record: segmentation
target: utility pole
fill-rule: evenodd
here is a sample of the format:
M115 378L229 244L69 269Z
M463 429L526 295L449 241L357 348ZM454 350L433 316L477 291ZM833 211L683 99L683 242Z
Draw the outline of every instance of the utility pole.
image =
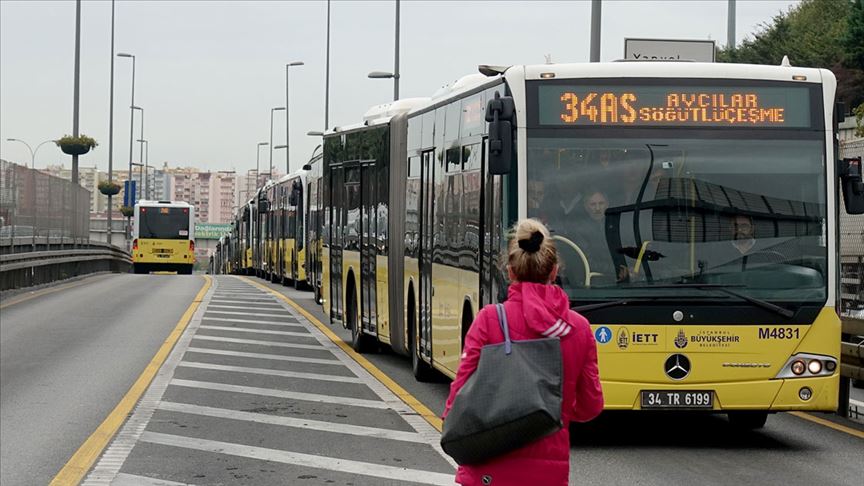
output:
M76 19L75 42L74 75L73 117L73 137L79 137L79 105L80 51L80 31L81 9L81 0L76 0ZM72 155L72 171L71 176L73 184L79 184L78 167L78 154ZM77 211L77 196L76 199L75 197Z
M325 106L324 125L325 133L329 126L329 98L330 64L330 10L331 4L330 0L327 0L327 15L326 38L325 85Z
M109 114L108 171L108 181L113 183L113 121L114 99L114 43L115 13L115 0L111 0L111 30L110 77ZM112 245L112 195L108 195L107 222L107 244Z
M727 21L727 48L734 48L736 44L736 31L735 27L736 21L736 4L735 0L728 0Z
M601 14L602 0L592 0L591 5L590 54L590 62L600 62L601 27Z
M396 0L395 11L395 45L394 68L393 79L394 77L394 96L393 100L396 101L399 99L399 86L400 74L399 70L400 52L400 0Z

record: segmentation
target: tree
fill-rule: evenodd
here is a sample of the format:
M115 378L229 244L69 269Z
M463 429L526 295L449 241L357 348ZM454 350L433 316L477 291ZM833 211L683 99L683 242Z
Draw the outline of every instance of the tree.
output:
M848 67L857 69L864 70L864 0L855 0L852 5L851 11L848 17L847 29L843 38L843 43L845 51L845 62Z
M837 99L844 102L851 108L864 102L864 64L859 63L864 52L864 8L861 0L804 0L785 13L781 12L770 21L760 25L760 30L751 38L745 39L739 47L720 49L717 57L719 62L728 62L778 65L785 54L793 65L830 69L838 79Z

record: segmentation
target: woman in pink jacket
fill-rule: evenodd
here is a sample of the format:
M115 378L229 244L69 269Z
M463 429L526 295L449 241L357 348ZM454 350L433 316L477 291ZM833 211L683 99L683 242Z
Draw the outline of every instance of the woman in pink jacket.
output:
M554 337L560 338L563 366L562 428L558 432L483 464L459 466L455 481L465 486L566 486L569 474L569 425L571 421L582 422L591 420L602 411L603 399L598 374L596 344L587 319L570 309L568 297L560 287L553 285L558 269L557 252L545 226L537 220L529 219L518 222L508 244L507 267L511 283L505 305L511 339L520 340ZM444 414L445 419L458 392L477 367L482 346L504 342L495 307L490 305L480 311L466 335L463 352L456 379L452 383Z

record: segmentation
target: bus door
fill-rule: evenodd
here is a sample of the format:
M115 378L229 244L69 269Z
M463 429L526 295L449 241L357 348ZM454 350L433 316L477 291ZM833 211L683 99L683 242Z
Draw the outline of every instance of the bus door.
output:
M434 150L422 152L421 161L420 219L419 284L419 311L418 315L419 351L421 356L431 357L432 353L431 333L432 321L432 298L434 294L432 283L432 273L433 249L435 229L433 225L434 217Z
M373 333L377 332L376 325L376 309L377 305L376 298L376 257L377 253L376 244L377 230L375 205L377 190L375 183L375 162L361 162L360 171L361 196L360 265L360 272L361 328Z
M497 303L502 296L499 295L502 275L497 264L497 258L503 248L503 219L504 201L502 195L502 182L503 176L493 176L489 174L487 164L488 138L483 141L481 169L482 178L481 195L482 199L481 216L482 220L480 257L481 277L480 300L482 306L493 303Z
M330 313L331 319L342 321L342 254L344 241L345 227L347 220L347 212L345 206L347 202L347 197L344 181L344 166L331 166L330 185L330 193L332 201L330 207L331 242L330 247Z

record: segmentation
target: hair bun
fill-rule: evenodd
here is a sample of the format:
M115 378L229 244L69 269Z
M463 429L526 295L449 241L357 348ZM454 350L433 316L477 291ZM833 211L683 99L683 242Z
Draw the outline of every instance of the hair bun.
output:
M518 241L518 246L523 250L530 253L535 253L539 251L544 240L544 236L541 231L535 230L528 239L522 239Z

